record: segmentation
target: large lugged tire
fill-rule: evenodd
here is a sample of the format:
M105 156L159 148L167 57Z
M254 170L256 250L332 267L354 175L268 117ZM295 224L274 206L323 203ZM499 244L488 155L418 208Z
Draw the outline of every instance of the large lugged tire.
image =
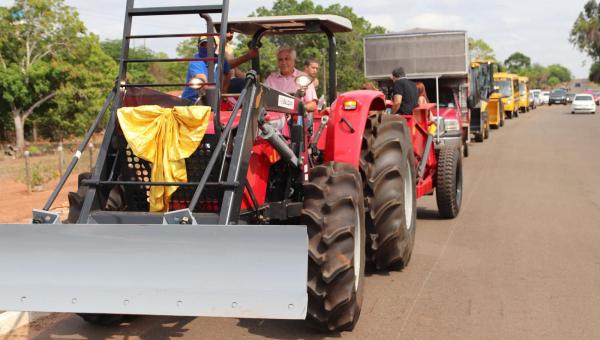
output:
M412 253L415 237L416 211L415 172L414 168L415 160L409 131L405 119L400 116L378 112L370 115L366 127L362 145L360 166L364 181L364 193L368 210L365 220L369 236L367 240L367 259L378 269L401 269L408 264Z
M364 202L361 176L358 170L347 164L331 162L314 168L309 172L309 180L304 186L304 207L302 212L304 223L308 226L309 242L308 305L307 320L318 329L325 331L337 331L352 330L358 320L362 304L365 258Z
M459 149L452 146L442 146L438 154L437 178L436 195L436 199L440 215L444 218L455 218L459 213L462 201L462 162Z
M67 220L63 222L70 224L74 224L78 221L86 194L88 190L88 186L81 186L82 180L91 179L91 173L81 173L78 178L78 188L77 192L71 192L68 194L69 206L69 211ZM127 320L128 316L119 314L102 314L82 313L78 313L79 316L88 323L101 326L109 326L118 325Z

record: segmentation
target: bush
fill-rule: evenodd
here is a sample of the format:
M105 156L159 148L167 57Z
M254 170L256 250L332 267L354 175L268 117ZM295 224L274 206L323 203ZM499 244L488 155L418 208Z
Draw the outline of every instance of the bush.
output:
M43 152L39 147L35 145L32 145L28 147L28 151L29 151L31 156L38 156L43 154Z

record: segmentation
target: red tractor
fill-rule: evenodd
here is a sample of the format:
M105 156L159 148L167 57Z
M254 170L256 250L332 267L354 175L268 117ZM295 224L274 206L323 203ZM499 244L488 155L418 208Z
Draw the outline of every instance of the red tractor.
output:
M330 331L351 330L358 320L363 299L364 272L367 261L379 269L401 268L409 263L415 239L417 196L431 192L437 183L441 214L457 212L458 206L451 196L457 193L448 183L458 183L456 148L433 149L432 137L425 132L427 113L421 109L412 118L386 114L385 95L376 91L354 91L336 96L336 54L334 33L351 31L351 21L337 16L317 15L278 17L258 17L228 21L227 5L147 8L137 8L128 0L120 72L114 89L43 210L34 210L33 225L1 225L0 249L4 276L0 283L0 309L78 313L88 322L103 324L122 321L121 315L135 314L290 319L306 319L320 329ZM204 35L225 37L228 30L250 35L254 46L267 34L325 33L329 39L329 89L331 108L322 112L307 112L297 97L268 88L259 82L257 60L232 110L222 110L221 78L214 75L222 70L223 58L193 58L210 64L205 101L210 104L210 124L194 152L183 160L188 181L162 181L150 177L154 164L136 153L126 136L129 127L122 122L127 106L157 104L174 112L194 104L153 90L149 86L172 86L176 84L131 84L126 81L127 64L152 61L128 58L129 40ZM80 177L80 190L70 195L69 219L63 222L49 210L109 107L110 117L94 172ZM199 14L207 20L208 32L200 34L131 35L132 18L141 15ZM153 188L176 187L164 212L149 211ZM208 13L223 13L216 35ZM178 59L163 59L159 62L190 61ZM299 87L307 79L298 77ZM160 150L174 149L169 144ZM157 145L168 142L156 139ZM221 45L219 56L225 55Z

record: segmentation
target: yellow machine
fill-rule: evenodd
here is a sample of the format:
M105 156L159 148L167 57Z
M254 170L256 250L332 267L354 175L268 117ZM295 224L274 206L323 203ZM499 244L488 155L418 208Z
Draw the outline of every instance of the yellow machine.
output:
M529 80L528 77L519 77L519 91L520 99L519 103L520 103L519 107L521 112L528 112L529 110L529 89L528 84Z
M480 102L479 104L479 110L483 119L481 123L485 123L485 127L483 137L487 137L487 128L497 129L504 125L504 107L502 101L502 96L498 91L494 85L494 75L498 69L498 65L493 61L476 59L471 62L471 93L478 93ZM472 114L477 113L477 110L471 110L472 113L471 122L472 126L471 131L478 131L473 126L477 123ZM476 134L476 140L481 140L481 136Z
M502 101L506 118L511 119L518 116L520 105L519 78L518 76L514 74L501 72L502 73L494 73L494 85L499 88L500 93L502 96Z

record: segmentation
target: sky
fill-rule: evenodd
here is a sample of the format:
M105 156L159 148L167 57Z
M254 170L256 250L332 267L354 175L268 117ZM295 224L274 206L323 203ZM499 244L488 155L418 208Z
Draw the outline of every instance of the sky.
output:
M504 60L512 53L518 51L530 56L533 62L548 65L557 63L568 67L577 78L587 78L591 60L572 46L568 41L570 29L587 0L558 1L540 0L508 0L498 1L446 0L368 0L347 0L343 1L327 0L312 0L325 7L336 2L353 8L356 14L363 16L373 24L382 26L392 32L415 28L455 29L466 30L469 36L486 41L495 51L497 59ZM75 7L89 30L104 39L115 39L121 37L125 5L125 0L64 0L69 5ZM134 28L143 28L137 33L187 33L200 32L204 29L197 26L199 22L196 16L182 17L174 19L174 17L159 19L142 18L134 22ZM230 18L247 16L260 6L271 7L273 1L243 0L230 0ZM212 4L216 2L209 0L181 0L177 1L155 0L136 0L135 7L182 5ZM177 41L137 41L136 43L174 55ZM14 1L0 0L0 6L9 6Z

